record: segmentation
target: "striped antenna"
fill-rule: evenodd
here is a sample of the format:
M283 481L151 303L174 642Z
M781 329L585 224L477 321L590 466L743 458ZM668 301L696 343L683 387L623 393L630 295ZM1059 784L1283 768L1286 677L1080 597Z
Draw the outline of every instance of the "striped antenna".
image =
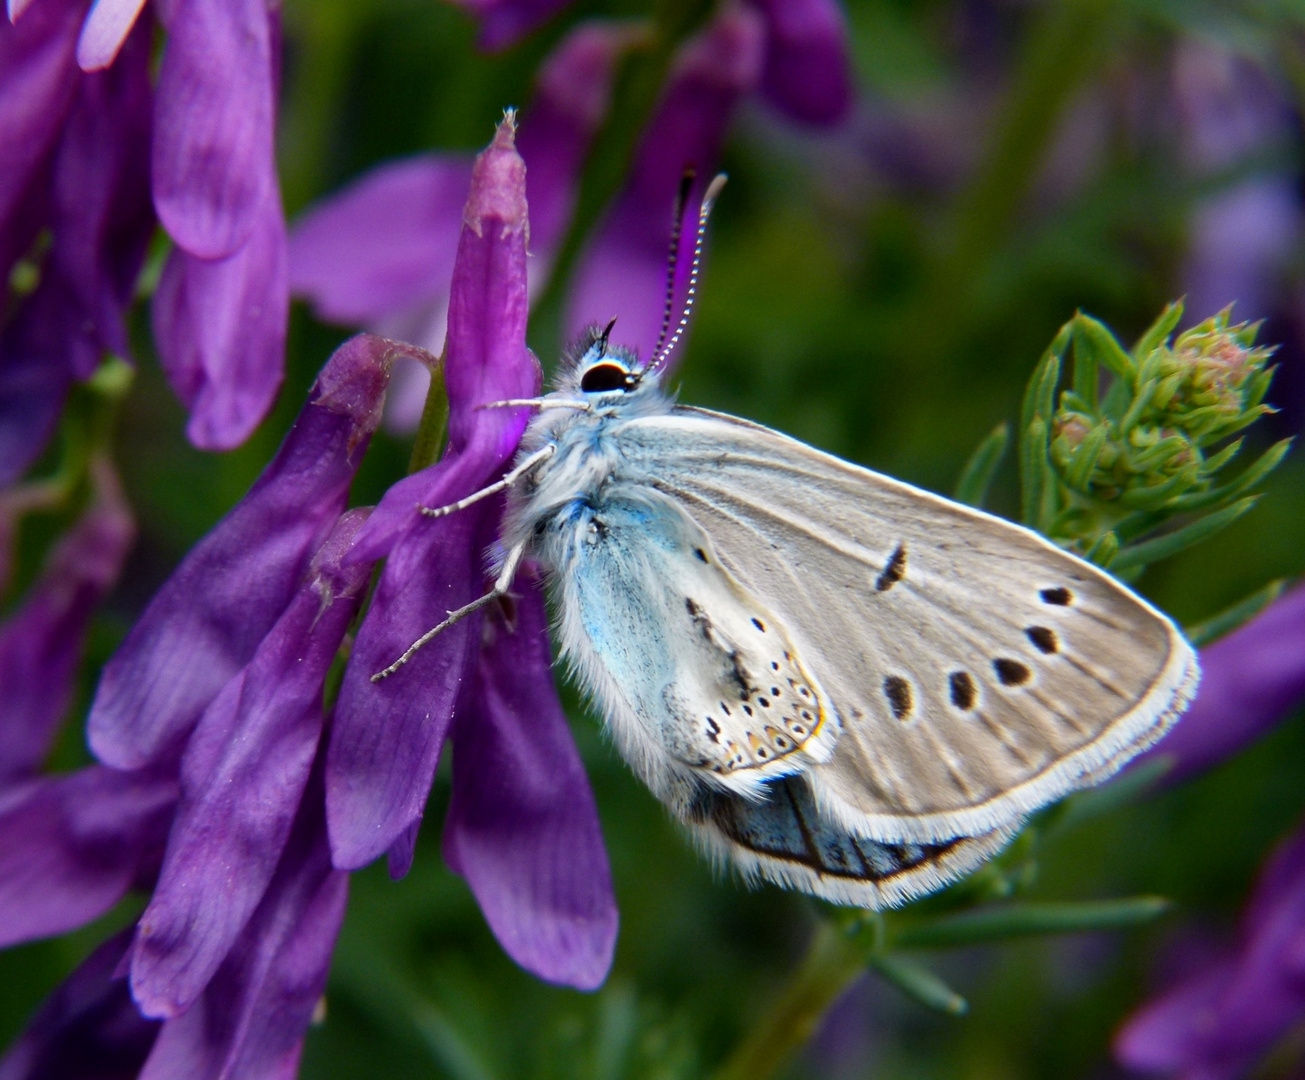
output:
M687 327L694 304L707 225L711 211L727 180L726 174L720 172L712 181L704 194L699 212L687 293L683 310L674 332L663 348L656 349L648 367L650 371L662 367L675 348Z
M666 274L666 291L661 329L652 353L654 359L661 349L669 331L673 311L676 274L680 241L683 231L683 219L691 187L696 176L695 169L686 168L681 177L674 205L671 236L669 246Z

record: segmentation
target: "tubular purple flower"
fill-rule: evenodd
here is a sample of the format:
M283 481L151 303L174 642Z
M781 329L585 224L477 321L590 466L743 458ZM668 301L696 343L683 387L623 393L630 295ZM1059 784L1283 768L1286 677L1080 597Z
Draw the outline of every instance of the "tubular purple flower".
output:
M453 0L479 19L481 26L479 40L479 46L489 52L508 48L568 5L572 0Z
M553 689L542 597L523 576L521 606L504 618L467 617L417 653L397 673L378 683L370 679L448 612L480 596L486 587L482 554L499 532L502 499L486 500L437 522L417 515L414 504L441 505L471 493L501 474L524 430L524 411L477 407L503 398L533 395L539 388L539 368L526 347L525 176L509 115L476 165L452 285L445 374L450 406L450 445L440 463L393 486L360 535L354 557L369 559L388 552L388 562L346 667L327 753L326 806L334 863L342 869L356 868L388 851L392 875L402 875L411 863L416 833L452 715L457 713L454 795L445 842L449 863L465 874L504 950L522 965L546 980L589 989L600 984L610 965L617 921L606 857L591 792Z
M797 122L817 125L832 124L847 116L853 100L853 85L847 29L841 6L832 0L749 0L750 4L766 17L767 37L762 88L767 100Z
M1233 1080L1244 1075L1305 1012L1305 831L1301 831L1278 849L1264 869L1244 915L1238 948L1143 1008L1129 1020L1114 1041L1118 1061L1136 1070L1179 1074L1192 1080Z
M290 243L291 288L311 301L320 316L334 322L416 334L419 343L436 351L441 347L449 287L470 173L470 162L459 156L431 154L381 166L309 210L293 227ZM548 260L564 232L571 213L579 173L590 142L607 111L615 59L631 38L628 26L616 23L585 23L573 30L543 63L516 147L527 166L527 193L531 209L530 248L535 259Z
M77 47L77 64L86 72L101 70L112 64L144 5L145 0L95 0L83 25Z
M135 534L135 523L109 463L97 460L91 465L95 493L91 505L52 554L46 568L22 606L0 629L0 683L5 689L0 701L0 787L35 774L45 759L71 699L85 635L94 610L117 579Z
M105 669L87 722L92 750L105 762L123 768L137 768L175 753L219 690L251 660L259 644L288 607L309 562L341 515L357 465L378 422L392 357L405 347L361 334L337 349L318 377L305 408L277 454L245 498L191 551L153 600Z
M456 709L453 730L453 792L442 840L446 863L466 878L498 940L517 963L549 980L591 991L604 981L613 958L618 919L596 807L552 679L546 613L539 581L522 574L514 601L485 615L481 653Z
M500 474L520 439L528 416L525 409L483 409L479 406L507 398L532 396L540 387L539 367L524 343L527 318L525 167L514 147L514 125L509 116L475 165L452 285L444 372L449 403L449 443L441 462L392 486L358 537L355 558L389 557L374 600L360 629L342 685L327 763L327 813L336 866L355 869L385 852L422 811L479 619L472 618L452 628L436 648L417 653L405 673L407 683L422 685L422 695L413 694L403 678L374 683L370 679L454 607L470 601L481 589L480 553L493 536L485 527L484 505L439 523L422 517L415 507L443 505L473 492Z
M0 1080L71 1080L94 1076L99 1080L134 1080L152 1048L160 1023L142 1018L131 999L125 979L116 973L130 942L131 930L124 930L101 944L50 996L24 1032L0 1062Z
M288 267L287 242L279 192L274 182L262 207L262 219L243 246L228 257L214 260L199 258L178 247L171 254L159 284L152 310L155 336L164 369L175 392L192 413L186 431L192 443L204 449L229 449L241 444L272 406L283 377L283 355L288 315Z
M71 73L71 99L59 113L58 141L34 174L38 187L13 206L8 220L0 216L0 245L5 273L44 224L54 235L35 294L23 301L0 336L0 484L8 484L22 474L45 446L71 382L91 375L105 349L126 355L127 345L123 321L153 225L145 163L149 145L149 27L132 36L114 70L91 76L77 76L68 55L61 58ZM0 43L27 25L0 28Z
M153 162L154 199L160 220L178 245L192 255L209 260L223 259L243 247L264 216L263 208L275 183L272 34L266 0L179 0L167 22L168 39L160 71Z
M345 513L315 558L304 585L259 647L250 664L219 693L198 724L182 763L182 797L153 899L141 918L132 967L133 992L144 1013L151 1016L175 1016L190 1006L209 982L261 900L284 849L317 750L323 724L320 689L369 582L369 564L341 565L366 511Z
M1285 719L1305 698L1305 585L1298 585L1246 624L1201 651L1202 681L1197 699L1180 724L1138 762L1168 759L1172 765L1165 775L1165 783L1179 782L1237 753Z
M572 334L619 314L622 340L647 359L658 336L662 318L670 213L684 168L696 168L700 186L706 183L716 166L728 127L739 100L760 84L766 32L760 14L745 8L728 8L681 52L663 99L642 140L631 173L631 182L620 196L588 250L574 282L568 306L567 324ZM677 302L682 302L687 282L687 258L681 258Z
M0 793L0 947L71 931L108 911L135 884L149 881L157 870L177 799L176 779L165 771L122 772L94 765L73 774L38 779Z
M261 902L201 996L187 1011L166 1021L137 1080L218 1080L229 1077L295 1077L305 1032L325 988L329 964L347 901L348 875L332 869L323 818L319 761L300 808L282 858Z

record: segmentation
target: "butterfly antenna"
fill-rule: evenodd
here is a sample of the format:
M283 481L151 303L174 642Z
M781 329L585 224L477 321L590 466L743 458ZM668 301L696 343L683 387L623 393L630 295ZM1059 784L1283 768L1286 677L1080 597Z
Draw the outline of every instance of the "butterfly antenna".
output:
M681 176L674 205L672 227L666 269L666 292L660 333L652 353L654 358L659 354L669 332L674 305L676 275L680 242L683 231L683 220L690 192L696 173L692 168L686 168Z
M674 332L663 348L656 349L649 365L650 370L662 367L675 348L687 327L694 306L707 225L712 209L727 180L726 174L720 172L712 181L705 192L699 211L687 292L684 307Z

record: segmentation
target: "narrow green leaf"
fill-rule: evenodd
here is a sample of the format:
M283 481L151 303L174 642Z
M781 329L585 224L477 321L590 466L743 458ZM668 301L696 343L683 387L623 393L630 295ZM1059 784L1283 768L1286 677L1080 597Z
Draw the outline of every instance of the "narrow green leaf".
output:
M909 997L928 1008L952 1016L961 1016L968 1012L968 1001L948 986L933 972L926 967L911 960L897 955L879 954L871 958L870 967Z
M1184 301L1180 299L1167 305L1155 322L1145 331L1134 346L1132 352L1133 359L1139 363L1165 342L1180 320L1184 309Z
M957 501L976 507L982 507L992 480L1006 452L1009 441L1009 426L1003 421L979 444L962 471L955 493Z
M1154 539L1135 543L1121 548L1111 564L1112 570L1120 571L1143 566L1162 560L1191 545L1206 539L1229 525L1251 509L1259 499L1257 495L1244 498L1222 509L1199 519L1177 530Z
M1197 647L1205 645L1236 629L1247 622L1280 596L1288 584L1287 579L1276 579L1244 599L1212 617L1187 629L1186 634L1190 642Z
M1081 326L1086 317L1079 313L1073 321L1074 356L1073 379L1072 377L1073 396L1084 412L1095 412L1099 398L1100 370L1099 362L1091 342L1087 340Z
M1103 568L1110 567L1120 548L1118 537L1113 531L1109 531L1099 538L1086 555L1086 559Z
M890 943L896 948L931 948L952 947L1032 935L1072 933L1130 927L1151 921L1168 911L1172 905L1167 899L1153 895L1112 900L1057 903L1022 903L978 909L941 917L900 930Z
M1035 527L1040 519L1043 502L1043 487L1046 481L1046 469L1048 438L1048 426L1042 418L1035 418L1026 428L1021 439L1022 513L1024 523Z
M1115 525L1113 531L1121 543L1126 543L1157 528L1173 515L1160 511L1146 510L1132 513L1121 519Z
M1092 369L1091 401L1096 402L1096 364L1102 364L1121 378L1132 381L1136 368L1133 360L1106 326L1097 320L1080 312L1073 321L1073 334L1076 367L1074 388L1077 393L1084 394L1086 388L1086 375L1083 383L1079 381L1077 366L1083 358L1090 358Z
M1102 422L1091 429L1074 453L1065 472L1065 481L1071 487L1081 490L1086 490L1093 470L1110 433L1110 425Z
M1193 464L1174 475L1167 481L1143 487L1130 489L1121 493L1118 501L1122 505L1131 509L1158 509L1174 496L1192 486L1199 477L1199 467Z
M1281 462L1290 449L1294 439L1288 438L1277 442L1240 474L1236 479L1224 486L1180 497L1171 501L1169 508L1176 512L1183 512L1207 509L1226 504L1227 500L1256 485L1270 474Z
M1126 437L1144 412L1156 387L1156 382L1148 381L1139 384L1125 412L1118 425L1119 432L1121 437Z
M1207 475L1211 475L1225 467L1240 451L1244 447L1245 438L1240 438L1230 443L1221 450L1205 459L1203 469Z

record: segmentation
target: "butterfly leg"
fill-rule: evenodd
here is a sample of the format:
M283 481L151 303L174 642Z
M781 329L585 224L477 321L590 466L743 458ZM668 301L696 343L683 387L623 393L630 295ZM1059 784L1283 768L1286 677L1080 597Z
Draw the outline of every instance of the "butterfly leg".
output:
M447 613L447 618L413 642L398 659L386 668L370 677L372 682L378 682L393 674L401 667L421 648L445 630L506 594L525 555L526 547L522 543L509 552L506 560L490 591L467 605Z
M435 508L418 505L418 510L423 514L430 517L442 517L464 509L483 499L509 487L523 476L553 456L556 451L556 444L550 443L529 456L507 473L499 480L454 503Z

